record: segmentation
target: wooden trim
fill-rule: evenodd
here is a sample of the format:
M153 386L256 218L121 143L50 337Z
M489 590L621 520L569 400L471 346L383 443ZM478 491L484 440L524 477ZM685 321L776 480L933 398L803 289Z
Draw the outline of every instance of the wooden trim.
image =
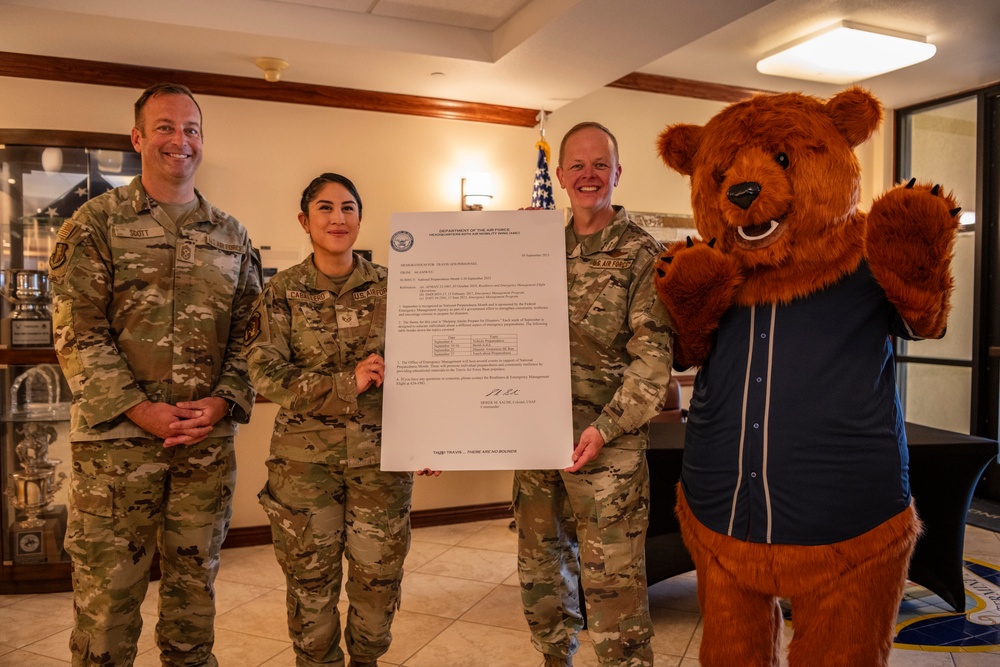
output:
M484 504L423 510L411 512L411 527L418 528L488 520L513 518L513 514L511 502L497 502Z
M485 504L414 511L411 515L411 528L420 528L477 521L514 518L510 502L498 502ZM222 548L232 548L267 545L272 541L271 530L268 524L230 529Z
M179 70L0 51L0 76L126 87L141 90L159 81L171 81L185 85L196 94L401 114L528 127L536 127L537 110L517 107L282 81L271 83L258 78ZM609 83L609 87L731 103L769 91L634 72ZM75 145L71 144L34 144L39 145Z
M57 147L86 148L118 150L130 152L134 150L129 135L80 131L25 129L0 129L0 145L52 146Z
M42 593L65 592L72 590L71 576L72 568L69 562L8 565L0 565L0 591L4 594L33 594Z
M236 528L230 528L223 544L221 548L234 548L266 545L272 543L272 537L271 530L269 525L259 525L255 526Z
M767 91L663 76L634 72L606 85L612 87L647 92L731 103L743 100L759 93L772 92Z
M0 76L125 87L142 90L160 81L169 81L185 85L197 94L411 115L528 127L535 127L538 110L534 109L317 85L282 81L271 83L264 79L112 63L0 51Z
M62 592L71 590L71 564L67 562L49 564L8 566L0 567L0 581L3 585L1 593L20 594ZM496 519L508 519L514 517L509 501L485 504L415 511L411 513L411 527L417 528ZM230 528L222 548L235 548L268 545L272 543L271 529L269 525ZM154 554L151 570L151 578L155 580L160 576L158 554Z
M0 365L6 366L13 365L25 365L54 364L59 363L54 348L5 348L0 348Z

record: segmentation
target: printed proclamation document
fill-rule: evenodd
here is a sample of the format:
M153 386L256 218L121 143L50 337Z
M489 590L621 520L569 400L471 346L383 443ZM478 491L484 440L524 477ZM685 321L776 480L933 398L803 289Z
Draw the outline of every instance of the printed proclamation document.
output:
M394 214L391 219L381 468L390 471L452 470L560 469L570 466L573 443L564 217L561 211L476 211Z

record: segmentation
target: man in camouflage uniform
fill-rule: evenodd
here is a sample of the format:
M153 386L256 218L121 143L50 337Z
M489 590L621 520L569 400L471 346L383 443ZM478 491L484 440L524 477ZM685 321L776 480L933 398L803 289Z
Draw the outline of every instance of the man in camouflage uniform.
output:
M566 233L575 448L572 467L562 471L516 471L514 482L514 509L519 535L518 565L524 610L536 649L545 654L545 666L569 666L578 646L577 635L583 625L577 577L583 586L589 632L601 665L636 667L652 665L651 628L646 587L644 544L649 512L649 479L644 450L648 447L647 421L659 411L666 395L672 361L672 342L667 315L655 295L651 272L661 245L628 219L625 210L610 203L621 172L616 139L603 125L587 122L573 127L562 140L557 173L561 186L568 191L573 215Z
M387 270L351 253L345 240L342 244L349 272L332 277L321 271L333 256L314 236L314 254L271 278L252 314L245 347L251 377L260 393L281 406L276 418L268 461L268 482L257 496L270 520L276 556L286 576L288 622L298 667L344 666L339 609L343 557L349 562L346 589L349 604L343 636L353 667L373 667L390 646L392 621L400 603L404 559L410 546L410 508L413 473L380 471ZM361 202L353 183L338 174L323 174L306 189L299 218L309 234L310 223L323 235L329 226L347 225L355 235L360 224ZM317 201L336 212L340 207L318 188L331 183L340 184L354 210L329 222L309 204Z
M141 628L140 606L146 594L153 554L159 548L161 570L159 620L155 631L163 666L213 666L214 581L228 524L236 475L233 442L237 422L247 423L255 396L240 351L246 322L260 289L260 263L244 228L233 218L208 203L193 187L202 147L201 111L186 87L160 83L144 92L136 103L132 143L142 160L142 176L86 203L60 230L49 268L54 294L55 344L61 366L73 393L70 433L73 469L65 546L73 561L75 624L70 641L74 665L132 665Z

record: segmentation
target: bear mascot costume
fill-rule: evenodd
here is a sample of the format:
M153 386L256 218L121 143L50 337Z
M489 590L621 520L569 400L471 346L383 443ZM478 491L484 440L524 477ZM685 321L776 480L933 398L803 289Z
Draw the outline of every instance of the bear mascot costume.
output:
M692 391L676 513L696 567L703 624L700 663L706 667L778 666L784 622L778 599L790 600L793 628L787 663L792 667L867 667L887 664L909 561L921 527L910 498L904 422L895 382L891 336L913 339L941 337L945 330L952 284L950 265L958 212L955 202L936 185L910 183L893 188L872 204L869 214L859 210L860 168L853 149L874 134L882 119L881 104L869 92L854 86L825 101L797 93L760 95L727 107L703 126L683 124L666 127L658 141L659 154L668 166L691 179L693 217L700 238L667 246L656 266L656 288L673 319L676 368L699 367Z

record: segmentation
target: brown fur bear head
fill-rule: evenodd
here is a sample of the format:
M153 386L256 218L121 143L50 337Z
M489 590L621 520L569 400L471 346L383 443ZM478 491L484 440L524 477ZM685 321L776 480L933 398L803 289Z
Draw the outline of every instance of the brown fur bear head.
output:
M882 119L881 105L870 93L854 86L826 101L796 93L759 95L725 108L704 126L675 125L663 130L657 146L666 165L691 178L693 215L697 229L704 240L716 239L716 247L733 258L745 280L735 299L743 305L771 302L786 302L822 289L856 268L863 255L865 215L857 210L860 194L860 167L853 149L874 134Z

